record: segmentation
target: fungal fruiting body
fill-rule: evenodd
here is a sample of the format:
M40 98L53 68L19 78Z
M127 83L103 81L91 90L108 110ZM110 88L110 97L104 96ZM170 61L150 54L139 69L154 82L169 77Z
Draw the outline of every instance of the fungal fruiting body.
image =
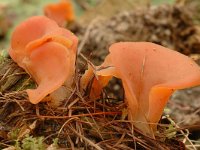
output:
M54 4L54 3L47 4L44 8L44 14L51 19L57 22L59 26L65 26L63 25L67 22L70 22L74 20L75 17L73 8L72 4L70 0L60 0L60 2Z
M36 104L43 100L46 96L52 93L60 88L64 83L69 86L73 83L72 82L75 70L75 64L77 44L78 42L77 37L72 33L66 29L59 27L56 22L46 17L42 16L35 16L26 20L16 27L12 35L11 42L11 47L9 53L12 59L21 67L26 70L39 86L35 89L28 89L27 92L31 103Z
M190 58L170 49L152 43L146 42L119 42L111 45L110 50L109 48L110 54L106 57L109 57L108 61L97 68L106 68L104 69L97 69L95 73L100 83L105 86L109 82L103 83L103 78L109 76L114 76L121 79L123 84L123 87L125 91L125 101L127 102L128 110L128 119L132 122L134 126L141 130L145 133L153 136L157 128L157 124L163 112L165 106L169 98L174 91L178 89L182 89L194 86L200 85L200 69L198 65L193 62ZM95 83L93 83L92 87L99 88L103 88Z

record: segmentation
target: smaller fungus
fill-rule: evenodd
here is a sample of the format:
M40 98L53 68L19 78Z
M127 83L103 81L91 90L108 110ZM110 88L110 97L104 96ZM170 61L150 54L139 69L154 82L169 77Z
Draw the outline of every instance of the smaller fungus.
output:
M56 21L59 24L57 25L64 26L65 22L70 22L74 20L75 15L74 14L73 7L70 0L60 0L60 2L55 4L49 4L44 7L44 14L51 19Z
M63 89L62 85L70 87L73 81L74 74L75 70L75 64L77 45L78 41L76 36L72 33L66 29L59 27L56 22L44 16L35 16L26 20L16 27L12 35L11 42L11 47L9 53L12 59L21 67L26 70L35 81L37 82L38 86L36 89L28 89L27 92L31 103L36 104L43 100L47 95L52 94L55 100L56 92L60 93L59 87ZM60 97L57 99L61 99Z
M90 83L92 82L92 84L90 88L89 95L89 96L91 99L95 99L99 98L100 95L102 90L108 83L113 76L117 77L117 74L115 68L111 66L109 66L111 63L111 59L108 55L104 61L104 63L100 66L91 66L89 63L88 68L88 70L86 70L80 81L81 88L82 92L86 91ZM98 72L98 75L96 75L96 72ZM100 72L101 74L101 75L99 74ZM106 70L105 68L106 66Z

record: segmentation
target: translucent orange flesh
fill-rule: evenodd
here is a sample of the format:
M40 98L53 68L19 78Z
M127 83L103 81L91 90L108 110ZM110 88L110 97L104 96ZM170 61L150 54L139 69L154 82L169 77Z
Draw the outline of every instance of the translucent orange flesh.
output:
M113 76L117 77L117 73L115 72L115 68L113 66L109 66L111 63L112 65L110 56L107 56L103 64L100 66L95 67L95 66L92 67L89 63L88 66L88 71L87 69L81 79L80 83L82 91L83 90L89 90L89 95L91 99L95 99L99 98L100 94L101 94L102 90L108 83ZM90 83L92 83L91 87L89 87L90 85ZM94 67L96 68L92 68Z
M74 74L75 68L76 51L78 42L77 37L67 30L58 26L55 21L43 16L36 16L29 19L17 26L12 36L11 43L11 47L9 51L10 56L16 63L27 71L31 75L38 85L37 89L31 90L27 90L28 95L31 103L35 104L43 100L44 97L56 90L66 82L71 83Z
M26 68L33 78L37 81L38 85L37 89L31 89L27 90L28 96L29 94L29 99L31 103L36 104L39 102L47 95L58 89L69 77L70 59L69 60L70 55L69 51L65 50L67 48L62 45L55 42L49 42L35 49L34 50L27 59L29 60L26 64Z
M157 124L163 112L163 110L169 98L174 91L174 90L187 88L190 87L200 85L200 70L199 66L194 63L190 58L181 54L177 52L155 44L146 42L121 42L113 44L110 48L110 53L108 57L110 57L107 62L107 66L113 66L117 73L117 77L121 78L125 92L126 99L128 106L129 116L129 120L132 121L135 126L144 132L153 136L153 135L156 130ZM111 75L116 76L116 73L113 74L113 70L105 69L104 70L96 71L96 75L103 76Z
M161 116L164 108L169 98L174 90L200 85L200 69L198 65L193 62L190 58L170 49L152 43L144 42L124 42L113 44L110 48L110 52L113 64L118 71L125 86L125 92L128 91L129 92L130 98L127 98L127 102L132 101L136 99L139 105L137 114L136 114L133 106L128 106L131 114L136 117L134 118L139 121L145 121L149 123L157 123ZM154 124L149 126L155 130ZM137 126L140 127L141 123ZM143 119L141 115L141 114L143 114ZM131 93L129 91L133 91Z
M74 19L74 14L73 7L70 1L71 0L60 0L60 2L55 4L48 4L48 5L44 7L44 11L45 15L51 19L56 21L60 26L63 26L64 25L66 21L73 21Z

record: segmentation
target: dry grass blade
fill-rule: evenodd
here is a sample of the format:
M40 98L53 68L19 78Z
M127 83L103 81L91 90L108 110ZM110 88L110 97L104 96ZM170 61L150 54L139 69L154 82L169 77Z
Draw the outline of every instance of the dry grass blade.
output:
M190 147L191 145L193 149L196 150L198 149L196 147L188 137L189 134L186 135L182 130L180 130L181 134L186 138L183 140L183 143L187 142L184 140L186 140L190 143ZM180 128L172 119L168 117L168 118L173 124L176 128Z

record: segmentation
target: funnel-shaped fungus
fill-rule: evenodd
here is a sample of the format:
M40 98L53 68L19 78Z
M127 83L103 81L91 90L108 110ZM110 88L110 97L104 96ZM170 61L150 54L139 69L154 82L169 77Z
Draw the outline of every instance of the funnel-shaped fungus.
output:
M109 50L110 64L107 61L107 67L103 64L104 69L95 72L97 76L109 76L113 74L113 70L109 72L109 68L114 67L117 73L114 74L115 77L121 78L125 92L126 101L128 106L128 116L130 121L132 121L135 126L144 132L152 136L156 130L157 124L162 114L164 108L169 98L174 91L178 89L182 89L194 86L200 85L200 69L198 65L193 62L190 58L170 49L152 43L144 42L121 42L112 45Z
M55 4L49 4L44 7L44 14L51 19L56 21L60 26L65 26L63 25L67 22L73 21L74 19L74 13L72 5L70 1L71 0L60 0L60 2Z
M65 83L65 85L70 86L72 83L73 77L75 70L75 64L77 44L77 37L67 30L58 26L55 21L43 16L36 16L28 19L17 26L12 35L11 42L11 47L9 51L11 57L19 66L23 68L31 75L38 85L37 89L31 89L27 90L28 95L31 103L35 104L39 102L46 96L57 90Z

